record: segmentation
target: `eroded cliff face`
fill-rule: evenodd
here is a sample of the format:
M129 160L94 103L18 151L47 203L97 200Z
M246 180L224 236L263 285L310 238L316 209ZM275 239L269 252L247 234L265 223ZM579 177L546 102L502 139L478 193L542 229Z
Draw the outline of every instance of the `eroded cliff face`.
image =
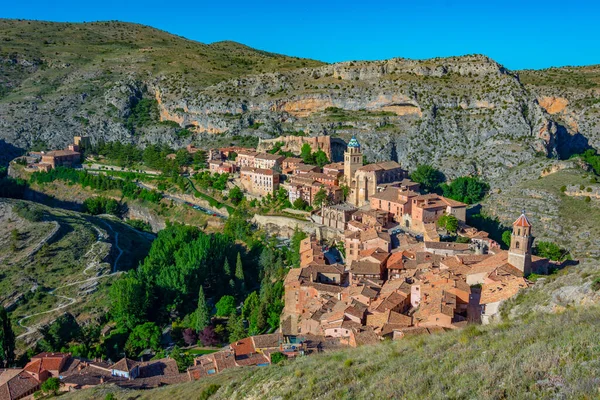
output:
M550 94L525 87L516 75L487 57L465 56L420 61L396 59L374 62L351 62L239 77L201 88L190 85L184 75L155 74L145 71L112 77L104 71L73 71L64 78L71 85L69 90L60 90L44 95L0 100L0 138L17 147L26 148L40 140L54 147L63 147L76 134L90 135L93 140L136 142L142 145L163 142L177 148L193 142L201 146L217 136L253 135L265 140L300 131L311 136L332 135L348 140L353 134L360 140L367 158L372 161L394 159L410 170L422 163L433 163L450 177L472 173L497 178L511 168L542 154L551 157L565 157L597 141L600 135L592 117L573 108L574 101L567 95ZM142 98L155 99L159 117L155 123L132 132L124 125L134 106ZM193 135L180 137L177 126L188 129ZM82 79L96 81L103 84L83 86ZM158 123L172 120L175 124Z

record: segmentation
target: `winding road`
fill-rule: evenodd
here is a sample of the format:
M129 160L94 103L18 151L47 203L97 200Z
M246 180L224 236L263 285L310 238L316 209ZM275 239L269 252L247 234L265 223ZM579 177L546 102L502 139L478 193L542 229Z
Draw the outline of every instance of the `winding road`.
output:
M121 274L123 272L117 270L118 261L124 253L118 242L119 233L114 231L111 225L105 221L100 221L108 227L114 236L115 245L119 253L113 263L110 274L102 275L97 276L59 286L48 292L48 294L68 301L66 303L62 303L53 309L24 316L17 321L17 324L27 331L17 336L17 339L22 338L36 332L40 328L41 324L33 326L24 325L23 321L36 316L47 314L66 308L77 302L81 295L75 298L55 294L55 291L63 288L94 281L104 278L110 277L117 274ZM98 233L97 240L86 254L87 257L101 241L106 238L105 234L95 227ZM91 268L97 266L99 263L95 257L82 272L83 276L87 275L87 271Z

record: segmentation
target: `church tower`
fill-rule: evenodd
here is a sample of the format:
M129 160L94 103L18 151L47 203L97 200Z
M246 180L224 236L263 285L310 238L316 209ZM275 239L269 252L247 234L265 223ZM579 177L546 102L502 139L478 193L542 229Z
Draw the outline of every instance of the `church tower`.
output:
M351 186L356 170L362 166L363 160L363 156L360 145L354 135L348 144L347 149L344 154L344 175L347 186Z
M531 228L531 224L523 211L521 215L513 224L513 231L511 237L511 243L508 255L508 263L522 271L525 276L531 274L532 270L531 247L532 243Z

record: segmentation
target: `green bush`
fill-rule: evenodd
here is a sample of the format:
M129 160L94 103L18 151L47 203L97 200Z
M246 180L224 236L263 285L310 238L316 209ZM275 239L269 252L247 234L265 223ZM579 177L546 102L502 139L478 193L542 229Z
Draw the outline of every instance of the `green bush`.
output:
M43 216L43 212L38 208L30 205L26 203L18 203L12 208L20 217L32 222L38 222L42 220Z
M286 360L287 360L287 356L280 352L275 352L271 354L271 363L274 364L278 364L283 361Z
M218 391L220 387L220 385L215 384L211 384L207 387L200 393L199 400L206 400L208 399Z

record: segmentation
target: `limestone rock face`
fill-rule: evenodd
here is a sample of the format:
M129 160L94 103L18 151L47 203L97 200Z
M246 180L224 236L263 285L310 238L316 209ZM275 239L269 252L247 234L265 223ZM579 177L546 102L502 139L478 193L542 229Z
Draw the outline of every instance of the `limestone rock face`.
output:
M577 79L572 84L561 77L553 87L554 75L541 71L512 72L485 56L475 55L424 60L395 59L367 62L345 62L328 65L257 51L233 43L217 44L213 47L173 37L164 38L161 42L130 44L132 38L143 33L142 27L112 22L107 29L95 24L76 26L40 25L35 32L54 28L47 46L33 52L24 44L11 53L0 53L0 68L7 78L0 82L0 144L3 158L41 142L50 147L64 147L76 135L89 135L93 140L134 142L143 146L150 143L164 143L176 148L192 143L205 145L214 139L250 136L266 139L302 132L308 136L331 135L347 140L354 135L359 138L368 161L392 159L411 169L422 163L431 163L451 177L468 174L480 174L488 178L500 177L516 166L533 160L537 155L564 158L591 145L600 146L599 94L594 82ZM100 30L116 43L127 42L128 51L98 59L96 52L91 56L85 46L95 46L84 37L75 38L77 31L90 28L85 35L94 35ZM157 114L146 125L133 129L125 123L141 99L152 100ZM0 26L12 43L23 39L11 32L22 32L26 28L19 21L5 21ZM58 35L68 30L63 42L71 41L70 56L48 48L58 43ZM185 63L200 54L202 62ZM568 76L587 73L583 70L569 71ZM281 62L281 67L266 66L266 62ZM290 68L289 63L308 66ZM148 32L153 39L158 32Z

